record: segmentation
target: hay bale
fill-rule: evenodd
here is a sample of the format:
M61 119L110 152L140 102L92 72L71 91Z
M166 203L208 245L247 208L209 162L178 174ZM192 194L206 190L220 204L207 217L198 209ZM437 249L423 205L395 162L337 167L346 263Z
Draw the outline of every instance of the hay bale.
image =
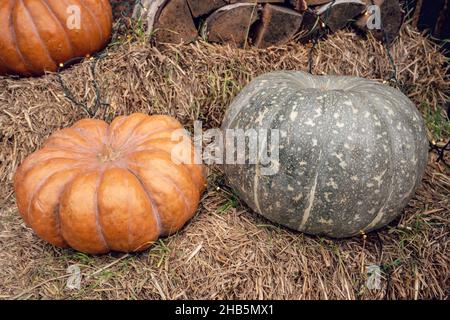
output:
M142 255L85 257L68 250L54 248L40 240L23 223L16 212L11 183L14 171L24 157L38 148L49 134L86 116L85 111L67 101L55 74L39 78L22 79L0 78L0 269L1 297L111 299L136 297L142 299L179 298L208 299L379 299L448 298L447 276L450 272L448 254L448 186L450 182L443 166L435 163L433 154L422 187L409 205L404 215L388 229L359 238L336 241L307 236L272 225L239 202L224 184L219 168L210 167L209 188L205 194L198 215L179 234L163 240ZM95 73L103 101L110 106L103 106L95 117L107 119L137 111L152 114L171 114L192 130L194 120L202 120L204 129L219 126L226 108L243 86L256 76L269 71L285 69L307 70L309 49L295 42L267 50L243 50L200 42L185 46L170 45L159 49L138 41L127 41L112 48L107 56L98 61ZM392 48L393 59L397 64L398 77L404 85L406 94L419 106L425 103L434 107L448 100L447 91L450 81L443 68L444 58L432 43L406 25ZM364 40L349 32L341 31L318 43L314 55L315 73L361 76L382 81L390 76L392 70L382 45L373 38ZM86 100L89 106L95 105L96 91L92 83L92 62L87 61L62 72L62 79L78 101ZM82 291L66 290L66 267L73 264L80 264L83 272ZM383 265L384 278L378 291L366 288L367 274L365 270L370 265ZM97 286L108 287L106 291L96 290ZM114 277L104 277L103 272L112 273Z

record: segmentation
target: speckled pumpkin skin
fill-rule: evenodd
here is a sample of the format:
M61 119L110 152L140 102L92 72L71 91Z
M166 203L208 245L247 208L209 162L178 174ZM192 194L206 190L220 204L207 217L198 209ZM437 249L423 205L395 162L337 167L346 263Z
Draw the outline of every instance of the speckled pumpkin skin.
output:
M342 238L377 229L384 226L397 217L413 195L420 183L426 166L428 147L423 119L411 101L398 90L366 79L337 76L313 76L300 71L270 73L256 78L237 97L228 110L223 123L222 130L237 128L246 129L253 128L280 129L279 163L274 163L279 169L277 174L270 176L259 175L260 169L258 165L225 165L224 170L229 184L250 207L267 218L284 226L310 234Z
M0 75L9 74L28 76L36 76L41 75L46 71L56 71L60 63L65 63L71 59L92 54L104 48L109 41L112 27L112 12L109 0L0 0ZM73 18L77 12L71 8L79 8L79 28L75 27Z
M188 136L183 133L182 126L176 119L161 115L149 116L137 113L129 116L118 117L109 125L102 120L84 119L69 128L58 131L51 135L42 148L26 158L15 174L14 186L18 209L26 224L35 230L37 235L56 246L73 248L80 251L94 254L105 253L111 250L126 252L142 251L147 248L160 236L169 235L177 231L195 214L205 183L203 165L193 164L194 149ZM183 145L178 143L180 137L185 137Z

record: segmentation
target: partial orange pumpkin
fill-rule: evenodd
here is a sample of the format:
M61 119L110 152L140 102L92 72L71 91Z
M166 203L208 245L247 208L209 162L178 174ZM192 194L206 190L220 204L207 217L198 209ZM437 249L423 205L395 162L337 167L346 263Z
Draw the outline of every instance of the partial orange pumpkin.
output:
M14 186L18 209L26 224L32 228L38 236L56 246L73 248L79 251L93 254L104 253L111 251L132 252L144 250L160 237L172 234L181 228L195 213L206 184L203 165L198 164L192 141L179 122L172 117L160 115L150 116L138 113L128 116L117 117L109 126L105 121L90 119L81 120L71 127L56 132L50 136L41 149L27 157L15 173Z
M112 27L112 10L108 0L0 0L0 75L13 74L26 76L41 75L46 71L56 71L59 65L77 57L84 57L103 49L109 41Z

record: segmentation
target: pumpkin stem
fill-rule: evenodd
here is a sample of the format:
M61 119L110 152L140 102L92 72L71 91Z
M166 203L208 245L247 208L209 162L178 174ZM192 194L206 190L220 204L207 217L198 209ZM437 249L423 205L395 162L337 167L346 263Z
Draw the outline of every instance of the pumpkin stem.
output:
M119 152L115 151L110 145L105 145L101 152L97 154L97 157L99 161L104 162L109 162L114 161L118 159L120 155Z

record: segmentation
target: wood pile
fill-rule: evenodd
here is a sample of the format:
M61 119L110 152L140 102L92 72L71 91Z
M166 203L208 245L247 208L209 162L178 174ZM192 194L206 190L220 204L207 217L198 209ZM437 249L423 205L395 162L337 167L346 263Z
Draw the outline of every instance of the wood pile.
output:
M375 36L390 42L394 40L398 33L403 20L404 15L398 0L141 0L140 4L135 7L134 18L141 18L147 25L147 31L153 35L158 42L165 43L186 43L194 41L200 36L209 41L215 43L229 44L239 47L244 47L249 44L262 48L283 44L294 38L302 40L310 40L313 33L319 30L335 32L351 24L365 32L374 32ZM382 30L366 27L381 17ZM378 8L376 13L373 8L374 4Z
M443 40L450 38L450 0L435 0L431 1L417 0L412 24L420 30L428 30L436 38ZM447 40L445 46L450 50L450 46Z
M136 0L110 0L110 2L112 9L114 21L116 21L122 18L127 18L131 17L134 8L136 4Z

